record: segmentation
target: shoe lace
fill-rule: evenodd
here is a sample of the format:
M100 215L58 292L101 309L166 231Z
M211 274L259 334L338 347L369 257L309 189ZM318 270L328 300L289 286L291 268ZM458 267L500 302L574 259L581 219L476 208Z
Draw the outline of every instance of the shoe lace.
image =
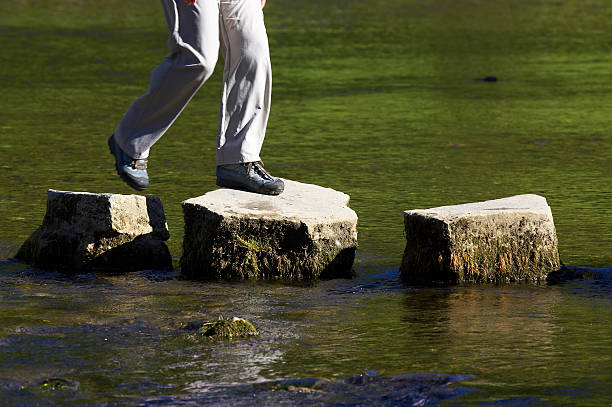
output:
M133 159L131 163L132 168L139 170L146 170L147 168L147 159Z
M256 173L258 173L262 178L270 180L274 179L270 173L265 170L264 165L262 161L259 161L255 162L250 162L249 161L247 169L249 174L252 168L253 169L254 169Z

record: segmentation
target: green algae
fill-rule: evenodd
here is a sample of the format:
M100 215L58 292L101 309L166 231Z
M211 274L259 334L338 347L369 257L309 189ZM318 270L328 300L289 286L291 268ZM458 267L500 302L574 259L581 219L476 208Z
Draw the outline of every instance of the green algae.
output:
M251 236L244 238L238 235L234 235L238 246L246 250L243 255L243 260L239 264L239 268L246 270L246 274L255 276L259 275L259 268L257 256L258 253L264 251L270 247L269 241L263 236L264 243L261 236L259 239Z
M62 378L52 378L42 381L38 386L40 390L53 392L58 391L67 391L65 390L75 391L79 390L80 384L77 382Z
M226 319L221 317L216 321L204 323L202 327L198 331L198 333L212 340L219 339L223 339L246 338L246 337L259 335L259 332L254 324L242 318L234 317L230 319Z

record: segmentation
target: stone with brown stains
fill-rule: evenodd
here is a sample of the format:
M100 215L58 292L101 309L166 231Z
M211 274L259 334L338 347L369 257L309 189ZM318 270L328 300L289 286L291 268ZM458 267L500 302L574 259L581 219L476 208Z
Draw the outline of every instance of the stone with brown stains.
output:
M551 210L544 197L528 194L482 202L408 211L404 212L406 245L400 270L404 281L413 283L456 282L475 282L544 281L549 273L560 269L557 238Z

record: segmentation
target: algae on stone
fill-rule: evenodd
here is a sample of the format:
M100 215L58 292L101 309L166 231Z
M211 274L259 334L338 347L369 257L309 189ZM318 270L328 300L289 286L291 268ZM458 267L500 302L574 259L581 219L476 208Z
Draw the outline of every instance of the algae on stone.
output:
M202 327L197 332L211 339L226 338L230 339L237 338L243 338L256 335L260 335L255 325L243 318L234 317L231 319L225 319L221 317L216 321L204 323Z
M73 381L67 379L61 378L51 378L42 381L39 385L40 390L47 391L68 390L72 390L74 391L79 390L80 385L79 382Z

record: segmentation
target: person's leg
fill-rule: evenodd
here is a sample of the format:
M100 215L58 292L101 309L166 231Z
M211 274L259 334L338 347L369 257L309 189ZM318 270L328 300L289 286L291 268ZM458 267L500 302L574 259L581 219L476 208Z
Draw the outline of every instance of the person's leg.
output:
M146 94L134 101L115 130L109 143L118 163L116 168L124 180L133 186L126 177L130 177L130 167L124 165L124 170L120 170L121 156L136 159L146 159L152 146L165 132L176 119L199 88L211 75L217 62L219 47L219 9L218 0L200 0L194 5L188 5L182 0L161 0L170 31L169 44L170 51L162 63L152 71L149 89Z
M223 91L219 119L219 129L217 143L217 165L253 162L260 161L259 155L265 135L270 106L272 80L268 41L260 0L220 0L220 28L222 39L222 50L225 61Z
M271 68L267 35L260 0L220 0L220 28L222 40L222 50L225 61L223 93L219 117L219 129L217 141L217 185L227 187L244 189L254 192L276 195L283 191L284 185L282 180L272 176L264 169L259 156L265 134L270 109L271 91Z

